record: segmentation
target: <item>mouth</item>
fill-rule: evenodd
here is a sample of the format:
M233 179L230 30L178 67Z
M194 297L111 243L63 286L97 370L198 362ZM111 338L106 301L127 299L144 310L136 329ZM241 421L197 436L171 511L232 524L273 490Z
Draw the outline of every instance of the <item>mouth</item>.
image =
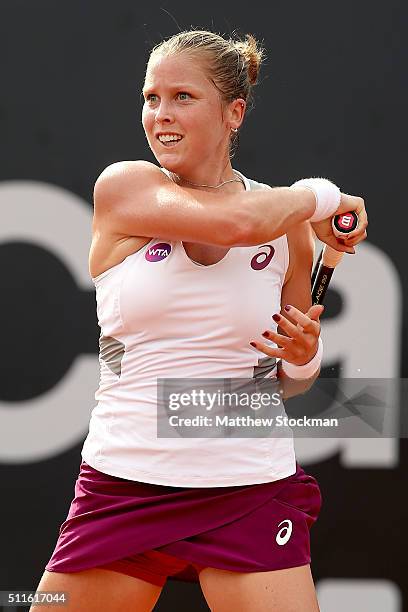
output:
M173 133L175 134L159 134L157 137L158 140L164 147L169 148L177 146L177 145L183 138L184 137L179 134Z

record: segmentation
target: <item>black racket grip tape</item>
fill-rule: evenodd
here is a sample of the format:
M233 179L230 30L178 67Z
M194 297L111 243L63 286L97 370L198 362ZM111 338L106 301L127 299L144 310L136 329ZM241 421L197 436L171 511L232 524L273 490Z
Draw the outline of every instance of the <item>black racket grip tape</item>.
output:
M323 253L323 249L322 248L314 266L311 278L311 286L313 289L313 287L317 273L322 257Z
M313 285L312 292L312 305L322 304L333 273L335 268L330 267L320 264L316 276L315 281Z

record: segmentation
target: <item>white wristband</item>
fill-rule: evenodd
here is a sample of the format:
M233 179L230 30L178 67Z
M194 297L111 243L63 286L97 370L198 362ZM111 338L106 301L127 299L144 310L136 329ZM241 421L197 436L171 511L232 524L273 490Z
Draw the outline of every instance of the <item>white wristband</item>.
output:
M295 182L290 188L295 189L300 187L307 188L313 191L316 199L316 209L309 221L313 222L317 222L333 216L340 204L341 198L341 193L339 188L333 183L327 179L321 178L307 178Z
M319 368L322 360L323 350L323 343L321 338L319 335L318 344L318 348L316 353L314 357L307 363L303 365L299 366L286 361L282 359L281 362L283 370L288 377L295 379L304 379L312 377L316 372Z

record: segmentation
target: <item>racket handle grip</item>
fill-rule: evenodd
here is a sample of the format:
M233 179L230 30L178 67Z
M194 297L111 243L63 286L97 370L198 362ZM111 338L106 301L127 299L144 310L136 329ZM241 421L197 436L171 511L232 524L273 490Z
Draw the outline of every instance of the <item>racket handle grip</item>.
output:
M328 267L320 264L318 272L313 286L312 295L312 305L322 304L327 290L334 270L334 268Z

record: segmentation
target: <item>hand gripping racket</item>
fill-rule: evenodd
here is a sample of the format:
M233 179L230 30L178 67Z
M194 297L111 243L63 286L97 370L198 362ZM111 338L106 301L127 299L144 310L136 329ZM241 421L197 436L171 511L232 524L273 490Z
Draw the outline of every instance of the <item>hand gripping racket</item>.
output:
M311 279L312 295L312 304L322 304L326 292L335 268L340 262L345 252L338 251L326 244L322 249L314 267ZM332 220L333 233L337 237L347 234L354 230L358 225L358 215L353 211L334 216Z

